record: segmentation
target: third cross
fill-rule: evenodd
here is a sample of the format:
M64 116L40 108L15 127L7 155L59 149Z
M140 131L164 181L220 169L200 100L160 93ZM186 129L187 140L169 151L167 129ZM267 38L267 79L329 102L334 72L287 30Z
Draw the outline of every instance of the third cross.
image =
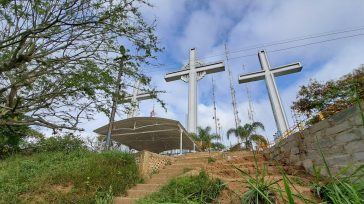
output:
M189 133L196 133L197 129L197 104L198 106L197 99L197 81L203 78L207 74L209 74L224 71L225 67L223 61L216 62L207 64L204 64L196 60L196 48L190 49L189 62L182 70L175 72L169 73L165 75L165 79L167 82L181 79L182 80L189 83L188 96L188 121L187 128Z

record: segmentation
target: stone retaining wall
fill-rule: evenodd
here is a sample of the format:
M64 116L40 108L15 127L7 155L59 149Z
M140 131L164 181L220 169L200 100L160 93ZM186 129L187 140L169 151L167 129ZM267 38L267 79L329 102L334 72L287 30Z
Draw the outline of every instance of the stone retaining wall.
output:
M157 173L161 169L175 161L175 158L168 156L161 155L157 154L147 151L142 151L137 153L136 160L138 164L139 168L139 172L141 176L145 179L149 179L153 174Z
M313 125L301 132L295 133L282 140L278 143L264 152L269 157L289 165L299 165L304 167L308 173L313 174L313 165L323 167L323 161L317 146L319 145L325 157L332 172L336 173L345 166L351 163L355 165L362 164L364 163L364 128L360 112L358 106L354 106L338 113L330 118ZM324 176L327 174L322 167ZM318 140L317 143L316 136Z

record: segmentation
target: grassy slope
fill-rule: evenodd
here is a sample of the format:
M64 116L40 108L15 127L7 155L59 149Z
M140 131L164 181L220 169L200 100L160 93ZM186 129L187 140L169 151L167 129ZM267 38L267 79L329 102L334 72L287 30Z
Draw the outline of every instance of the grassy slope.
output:
M83 150L79 150L68 153L60 152L51 152L34 154L30 156L14 156L0 162L0 203L27 203L31 202L42 203L91 203L95 202L95 195L101 195L108 191L112 187L113 194L118 195L123 194L131 186L140 181L137 171L137 167L133 155L117 152L94 153Z

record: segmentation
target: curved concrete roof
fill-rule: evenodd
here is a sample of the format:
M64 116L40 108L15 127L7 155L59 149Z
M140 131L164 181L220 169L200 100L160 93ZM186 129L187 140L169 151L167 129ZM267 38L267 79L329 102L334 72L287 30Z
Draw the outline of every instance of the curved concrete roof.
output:
M119 142L129 147L140 151L143 150L147 150L152 152L159 153L168 150L176 149L180 149L180 135L182 131L182 148L185 150L193 150L194 144L192 140L183 126L177 121L169 119L164 118L152 117L134 117L114 122L112 133L112 140ZM107 135L108 124L93 131L101 135Z

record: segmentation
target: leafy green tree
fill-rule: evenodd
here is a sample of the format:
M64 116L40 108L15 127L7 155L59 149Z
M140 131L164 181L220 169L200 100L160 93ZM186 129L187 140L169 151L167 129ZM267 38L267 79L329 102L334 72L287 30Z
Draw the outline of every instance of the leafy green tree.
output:
M254 142L259 145L266 145L269 143L268 142L263 135L258 134L254 133L256 132L256 130L260 129L264 130L264 126L262 123L258 122L254 122L251 124L246 124L243 126L239 126L236 128L232 128L227 131L227 137L229 140L230 135L234 134L236 137L242 139L240 140L245 140L245 147L248 149L252 149L252 142Z
M26 139L29 138L36 138L40 139L43 138L43 135L27 126L22 125L18 126L0 125L0 158L5 157L13 153L15 153L19 151L19 145L22 144L26 143Z
M91 119L94 113L101 111L109 115L117 77L120 66L123 66L123 75L131 81L135 79L145 79L146 89L152 91L148 86L149 82L148 77L144 76L139 68L141 65L150 64L156 53L161 50L158 46L158 39L154 33L154 23L149 24L144 21L139 9L143 5L151 6L143 0L125 0L121 1L105 0L86 0L70 1L48 0L30 0L16 1L0 0L0 64L0 125L17 126L25 125L26 126L33 125L56 129L63 128L77 130L79 122L84 119ZM128 50L128 60L120 64L116 56L124 56L126 46ZM130 84L125 79L123 87L127 88ZM121 92L117 97L122 98L126 95ZM28 117L18 117L24 114Z
M301 86L297 96L297 100L293 104L291 108L297 112L305 114L307 117L312 118L308 123L314 123L319 121L319 113L325 118L329 117L337 112L347 108L354 104L358 100L364 100L364 68L363 64L360 68L356 69L351 73L344 76L337 80L331 80L324 83L319 82L315 80L311 80L309 84L305 86Z
M215 150L219 150L224 148L223 144L222 144L218 142L213 142L213 140L219 139L221 138L220 135L209 133L211 132L211 128L212 127L208 126L204 128L200 127L198 127L198 134L191 134L192 139L197 142L197 143L203 152L204 151L213 149Z

